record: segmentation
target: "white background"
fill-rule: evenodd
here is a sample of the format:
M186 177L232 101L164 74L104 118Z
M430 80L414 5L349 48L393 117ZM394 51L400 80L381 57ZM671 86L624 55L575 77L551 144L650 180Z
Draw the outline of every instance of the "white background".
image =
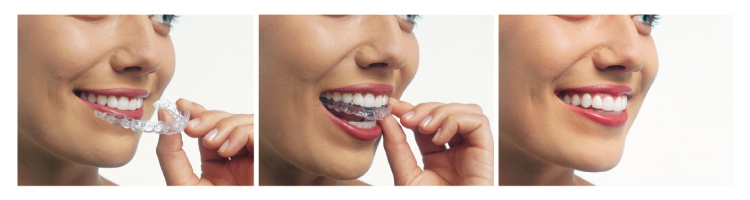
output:
M253 114L256 98L255 85L255 49L254 45L256 40L254 35L255 17L251 15L218 16L214 15L183 15L178 18L170 33L174 45L176 57L176 72L162 97L174 102L180 97L200 104L210 110L220 110L232 113ZM166 185L155 151L158 140L158 134L143 133L136 153L132 161L121 168L100 168L100 175L120 185ZM198 148L198 139L191 138L183 134L183 146L196 174L200 175L200 156ZM154 113L152 120L158 119Z
M733 48L733 16L693 15L685 16L665 15L660 19L651 33L655 42L659 58L659 72L628 135L623 156L619 165L608 172L594 173L576 172L585 179L597 185L631 185L635 186L654 185L674 186L687 185L731 185L733 173L733 129L732 124L733 104L742 102L733 102Z
M496 50L495 16L491 15L472 16L460 15L426 15L418 19L414 32L418 40L420 53L420 64L415 77L400 99L415 105L428 102L457 103L472 103L481 106L490 123L493 135L493 144L497 144L497 99L497 82L495 78L497 73ZM370 169L360 180L372 185L394 185L392 173L381 141ZM411 130L404 129L409 145L412 149L419 165L423 166L420 153Z

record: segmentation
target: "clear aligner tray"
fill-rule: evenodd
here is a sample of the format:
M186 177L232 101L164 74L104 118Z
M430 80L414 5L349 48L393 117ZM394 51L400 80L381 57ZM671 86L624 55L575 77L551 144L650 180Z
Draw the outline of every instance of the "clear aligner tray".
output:
M147 121L139 120L128 117L121 113L108 113L97 111L95 111L95 116L110 123L110 124L119 125L127 129L130 129L134 131L141 131L149 133L153 133L170 135L176 133L181 133L187 126L190 116L189 111L184 109L178 109L176 105L165 99L162 99L154 103L155 110L161 109L165 109L174 117L174 121L169 123L161 121Z
M391 114L391 105L384 105L380 107L363 107L363 106L350 103L345 103L341 101L335 101L332 99L328 99L324 97L319 97L321 101L326 108L334 110L338 112L342 112L364 118L364 119L369 121L374 120L382 120Z

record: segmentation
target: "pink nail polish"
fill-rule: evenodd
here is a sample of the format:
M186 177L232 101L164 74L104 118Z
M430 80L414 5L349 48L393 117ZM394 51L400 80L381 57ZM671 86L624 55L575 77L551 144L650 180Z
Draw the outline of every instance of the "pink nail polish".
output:
M432 118L432 116L430 115L428 116L420 122L419 126L425 127L424 126L428 125Z
M228 145L230 140L228 138L222 145L219 149L218 152L224 152Z
M401 116L401 118L409 120L407 119L410 119L415 114L414 111L410 111Z
M438 128L438 129L435 134L433 138L432 139L433 142L435 142L438 138L441 133L441 128Z
M190 120L188 123L189 127L194 128L198 125L200 124L201 120L198 118L197 118Z
M218 130L219 129L215 128L210 131L209 132L206 136L204 136L205 139L206 137L208 141L212 141L214 139L218 132Z

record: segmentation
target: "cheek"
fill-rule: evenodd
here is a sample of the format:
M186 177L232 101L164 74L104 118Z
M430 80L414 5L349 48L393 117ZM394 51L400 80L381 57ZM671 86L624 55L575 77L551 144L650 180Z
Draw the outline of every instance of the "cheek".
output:
M271 64L284 70L288 74L292 75L294 80L298 80L304 82L310 82L315 81L326 74L347 52L347 45L340 43L341 40L336 33L321 27L309 25L305 27L288 28L273 32L276 36L271 36L267 49L270 54L270 58L273 60Z
M641 71L643 78L643 90L645 94L648 91L655 80L658 70L659 66L659 62L657 52L653 43L653 41L651 41L650 45L647 52L647 60L643 67Z
M407 44L409 51L408 59L404 67L398 70L400 74L400 83L396 85L396 91L394 91L394 97L400 98L400 97L403 92L414 78L418 70L419 62L419 51L418 44L416 38L412 35L408 41Z
M156 72L159 78L158 77L159 87L163 90L168 85L172 78L176 69L176 61L174 49L173 44L170 37L166 37L161 43L161 51L160 55L162 56L162 63L161 63L158 71Z

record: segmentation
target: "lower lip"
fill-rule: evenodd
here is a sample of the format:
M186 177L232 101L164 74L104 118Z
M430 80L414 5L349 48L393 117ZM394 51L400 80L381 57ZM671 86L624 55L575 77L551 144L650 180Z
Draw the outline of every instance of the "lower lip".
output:
M79 98L81 100L88 106L92 108L101 112L110 113L119 113L123 114L127 117L129 117L133 119L140 120L143 116L144 114L143 107L139 108L135 110L121 110L106 106L95 103ZM92 115L93 117L93 112Z
M321 103L320 106L331 120L340 128L356 139L364 141L370 141L374 140L379 137L382 133L382 129L380 125L376 124L373 128L369 129L362 129L357 127L350 124L346 121L339 118L329 111Z
M604 114L590 109L586 109L576 106L572 105L560 100L563 103L575 112L582 115L587 118L593 121L606 126L614 127L618 127L622 126L627 122L628 118L627 109L623 110L621 114L612 115L610 114Z

